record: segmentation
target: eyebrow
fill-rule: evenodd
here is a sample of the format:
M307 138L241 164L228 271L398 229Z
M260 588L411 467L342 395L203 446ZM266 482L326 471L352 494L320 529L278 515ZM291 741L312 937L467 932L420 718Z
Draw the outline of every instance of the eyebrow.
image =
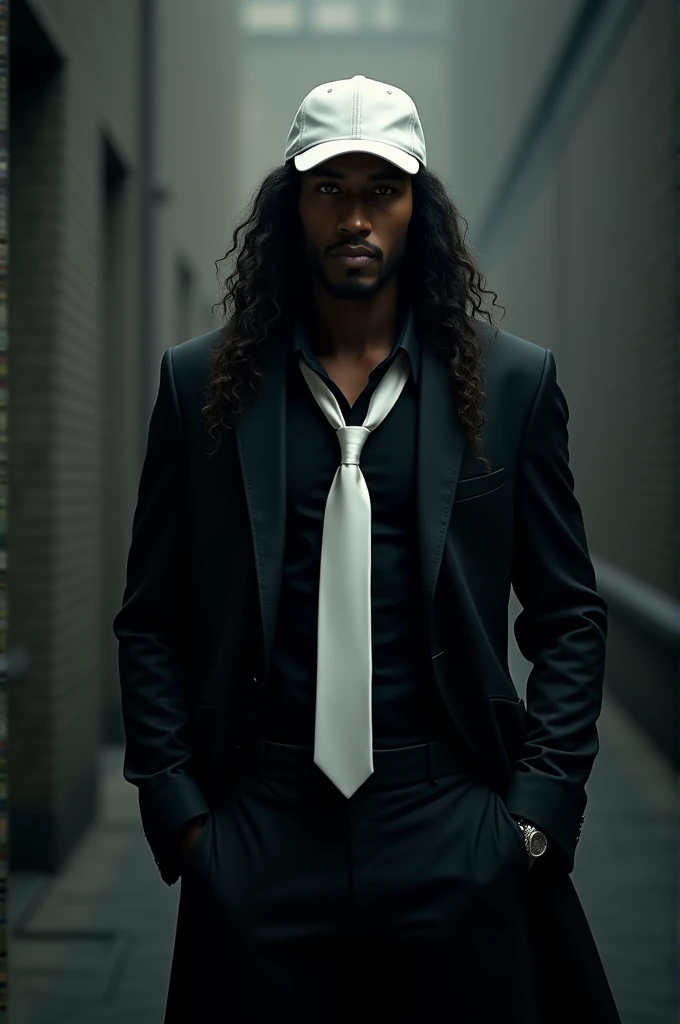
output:
M392 170L385 170L368 175L367 181L393 180L402 181L406 178L406 173L396 168ZM328 169L323 170L323 165L306 172L309 177L321 177L337 179L344 179L349 176L340 172Z

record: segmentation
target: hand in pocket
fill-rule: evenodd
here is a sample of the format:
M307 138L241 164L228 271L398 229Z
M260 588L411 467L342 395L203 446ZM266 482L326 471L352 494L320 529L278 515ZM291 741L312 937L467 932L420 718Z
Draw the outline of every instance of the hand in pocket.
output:
M181 831L179 854L179 874L183 874L194 846L199 838L207 820L207 816L203 816L199 818L193 819L184 826Z

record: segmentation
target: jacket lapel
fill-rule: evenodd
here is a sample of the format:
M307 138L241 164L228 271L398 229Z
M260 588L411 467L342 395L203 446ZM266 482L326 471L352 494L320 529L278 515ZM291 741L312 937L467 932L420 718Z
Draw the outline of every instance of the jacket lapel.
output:
M457 482L459 477L466 437L457 413L457 403L452 377L446 361L426 343L421 341L421 354L419 411L417 451L417 523L422 592L427 623L431 625L435 590L441 564L445 539Z
M280 333L258 352L258 364L263 378L257 382L257 389L234 423L251 529L258 587L263 643L261 658L262 672L268 663L277 622L286 533L286 377L290 338Z

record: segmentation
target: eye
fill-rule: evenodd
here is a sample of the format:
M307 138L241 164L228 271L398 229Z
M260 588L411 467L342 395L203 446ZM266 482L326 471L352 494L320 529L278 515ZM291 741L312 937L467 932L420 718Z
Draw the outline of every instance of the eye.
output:
M317 191L318 191L325 195L329 195L334 193L325 192L321 192L322 189L330 188L337 190L337 186L331 183L323 183L317 187ZM388 189L387 195L391 195L397 191L394 187L386 185L380 185L376 187L376 191L379 189Z

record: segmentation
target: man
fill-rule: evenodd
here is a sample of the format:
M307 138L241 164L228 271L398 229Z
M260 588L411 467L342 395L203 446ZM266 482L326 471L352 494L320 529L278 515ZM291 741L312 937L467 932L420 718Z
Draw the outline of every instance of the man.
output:
M183 882L166 1021L413 1021L434 1010L481 1024L619 1020L594 942L569 876L586 804L585 786L597 752L606 638L606 605L598 595L568 458L567 409L551 351L496 329L481 319L483 281L463 240L458 215L439 179L428 170L421 122L411 97L395 87L360 76L317 86L302 102L290 131L283 166L265 177L247 223L223 302L227 326L165 351L141 480L122 608L116 618L126 736L125 778L138 786L145 832L165 882ZM511 583L524 608L514 627L522 653L533 663L524 707L507 665L507 608Z

